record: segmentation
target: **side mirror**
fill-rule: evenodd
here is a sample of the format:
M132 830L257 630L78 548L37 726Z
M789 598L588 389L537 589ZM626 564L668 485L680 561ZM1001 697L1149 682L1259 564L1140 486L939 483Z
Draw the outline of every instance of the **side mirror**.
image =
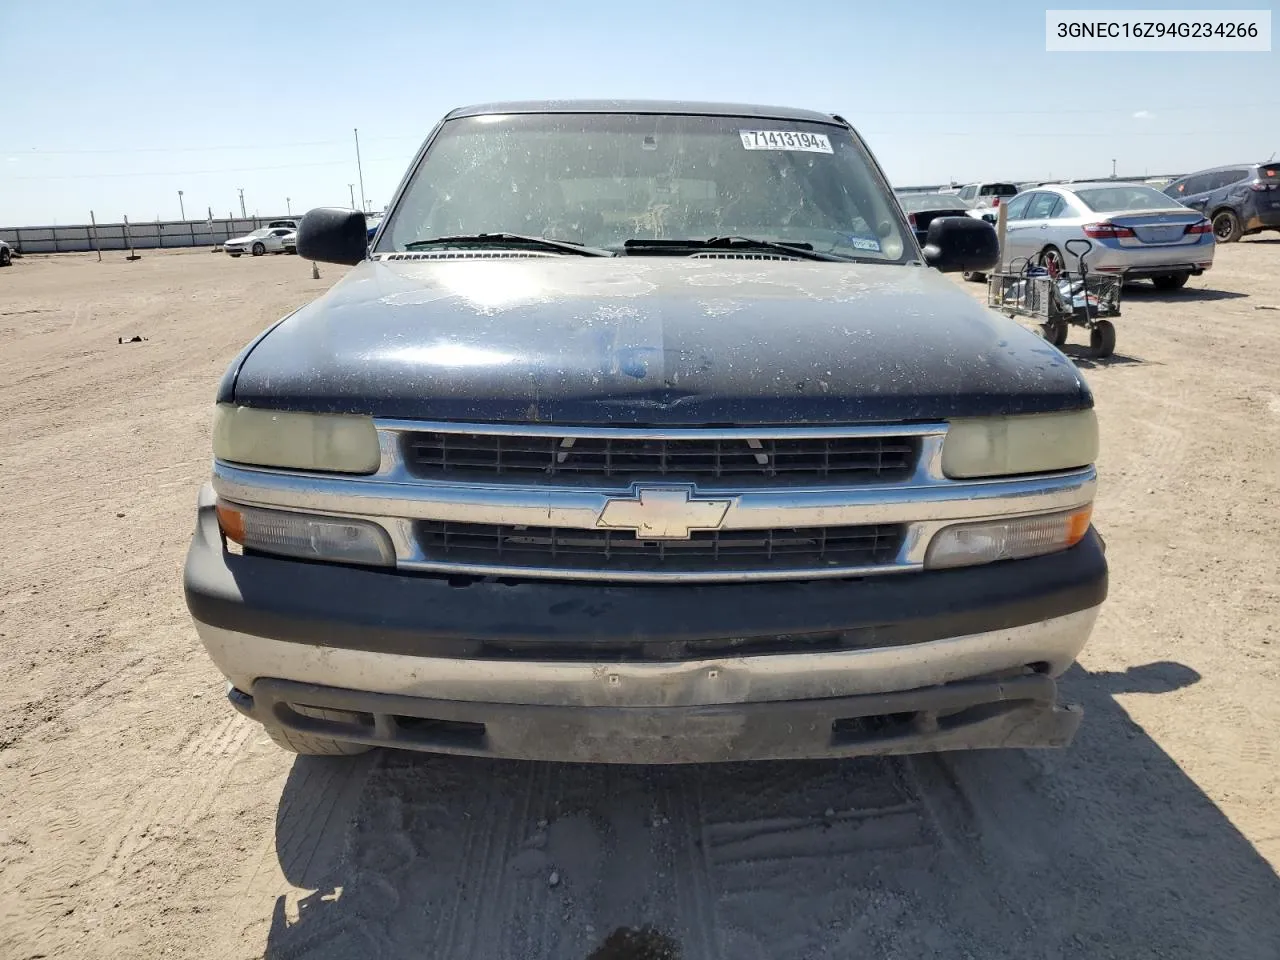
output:
M1000 260L999 242L995 228L986 221L967 216L936 218L929 225L923 252L926 264L943 272L988 272L996 267Z
M297 231L297 253L301 258L316 261L348 265L354 265L365 259L368 253L365 216L362 212L339 208L317 208L308 212L302 219Z

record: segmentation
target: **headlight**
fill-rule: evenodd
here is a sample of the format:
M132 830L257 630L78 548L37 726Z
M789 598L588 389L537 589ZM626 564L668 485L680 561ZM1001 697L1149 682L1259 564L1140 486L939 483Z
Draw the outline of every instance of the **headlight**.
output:
M954 525L944 528L935 535L927 551L924 567L931 569L976 565L1008 559L1023 559L1064 550L1078 543L1086 534L1090 526L1091 505L1070 511L1051 514Z
M1093 408L1073 412L954 420L950 422L942 452L942 471L947 477L957 479L1050 472L1088 466L1096 460L1098 449L1098 433L1096 416Z
M244 464L324 472L369 473L376 471L381 460L378 436L372 418L358 415L324 414L269 410L220 404L216 407L213 430L213 453L217 459Z
M381 526L367 521L247 507L219 501L216 508L219 525L225 537L247 548L289 557L381 566L394 566L395 554L388 535Z

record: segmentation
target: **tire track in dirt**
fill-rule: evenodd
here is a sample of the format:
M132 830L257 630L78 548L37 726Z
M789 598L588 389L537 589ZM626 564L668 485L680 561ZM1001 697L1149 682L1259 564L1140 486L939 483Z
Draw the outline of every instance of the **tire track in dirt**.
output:
M190 823L206 809L216 789L222 784L253 731L250 722L236 713L193 737L178 754L179 765L186 768L202 770L202 789L192 791L192 784L180 777L168 776L149 783L140 802L133 803L129 815L121 818L127 826L117 837L109 837L90 870L90 876L106 873L117 880L126 875L137 858L155 841L160 833L171 833Z
M524 779L523 797L514 817L510 818L509 855L499 866L504 878L495 901L493 930L499 931L498 942L489 944L489 952L480 954L483 958L497 957L518 960L527 955L539 955L545 935L548 909L548 877L540 857L535 856L522 871L517 866L520 857L531 851L537 853L545 846L550 788L555 768L546 764L531 765ZM539 922L531 928L528 921L535 916Z
M707 840L703 805L698 779L692 771L680 771L676 778L664 779L664 783L671 784L663 790L661 808L672 810L679 828L677 837L673 838L673 864L677 914L676 928L678 937L692 960L719 960L723 957L720 926L716 911L716 893L712 886L707 855Z
M444 944L443 955L466 960L482 960L501 955L506 948L509 929L508 903L512 901L518 882L507 867L516 845L517 833L526 823L536 777L534 764L515 764L510 776L497 778L488 791L490 823L482 832L483 841L476 857L463 861L468 868L458 884L467 894L462 922L453 928L453 936ZM495 908L492 914L488 912L492 904Z

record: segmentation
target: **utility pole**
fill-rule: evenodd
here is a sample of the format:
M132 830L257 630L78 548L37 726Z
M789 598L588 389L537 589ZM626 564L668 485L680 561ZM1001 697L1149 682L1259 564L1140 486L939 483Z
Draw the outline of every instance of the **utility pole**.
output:
M239 192L239 197L242 214L242 218L246 218L247 216L245 208L244 192L244 188L237 188Z
M358 135L358 128L353 128L354 133L358 172L358 178L361 191L361 211L364 212L366 203L365 196L365 190L363 182L362 166L360 154Z
M354 197L354 184L349 184L349 188L351 199L351 207L354 211L356 208Z
M1116 171L1116 160L1112 158L1112 163L1113 167L1112 172L1112 179L1115 179L1117 174Z
M291 216L291 198L287 197L286 198L287 214Z
M177 190L180 206L181 219L185 222L185 210L183 200L184 190Z

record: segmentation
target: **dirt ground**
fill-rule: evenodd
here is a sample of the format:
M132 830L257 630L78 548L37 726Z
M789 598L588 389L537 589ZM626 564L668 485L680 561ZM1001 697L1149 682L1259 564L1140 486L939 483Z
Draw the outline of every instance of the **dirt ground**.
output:
M1103 436L1096 521L1110 546L1112 592L1091 643L1064 689L1086 712L1077 742L1067 751L657 770L564 766L376 753L354 760L295 760L225 705L222 681L200 647L182 601L180 571L207 462L213 387L231 356L265 324L315 296L343 272L285 257L234 260L205 252L39 258L0 272L0 959L132 957L256 958L811 958L1268 958L1280 956L1280 393L1274 346L1280 306L1280 240L1255 240L1219 249L1217 267L1179 294L1128 293L1115 359L1078 362L1096 392Z

